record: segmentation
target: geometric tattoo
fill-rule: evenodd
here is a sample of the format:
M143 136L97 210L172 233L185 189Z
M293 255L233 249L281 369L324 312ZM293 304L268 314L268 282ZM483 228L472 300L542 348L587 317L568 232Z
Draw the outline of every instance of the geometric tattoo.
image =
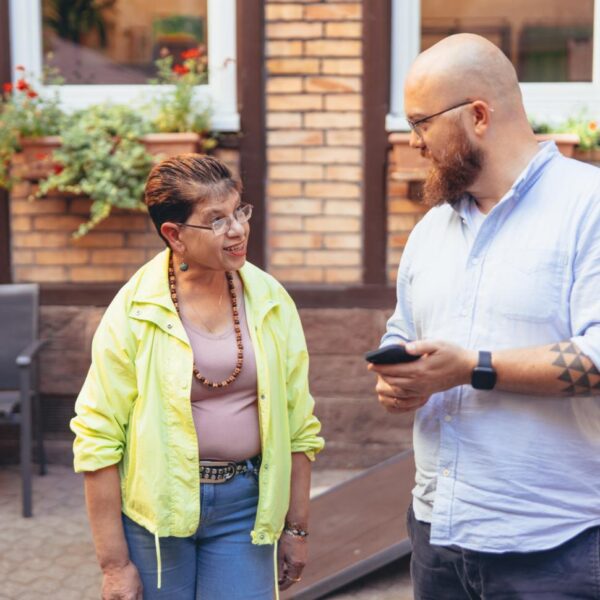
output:
M557 358L551 363L555 366L560 368L560 374L557 378L564 382L565 386L561 393L568 396L589 396L600 395L600 372L588 357L584 354L572 342L562 342L554 345L549 351L557 353Z

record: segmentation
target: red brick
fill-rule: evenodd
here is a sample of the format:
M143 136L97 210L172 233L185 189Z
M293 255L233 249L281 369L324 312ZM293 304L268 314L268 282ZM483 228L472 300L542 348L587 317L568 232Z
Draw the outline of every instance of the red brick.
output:
M302 195L301 194L302 190L301 184L296 182L277 182L279 183L270 182L267 187L267 195L271 198L288 198Z
M363 178L363 174L362 167L350 165L333 165L326 167L325 179L333 181L344 181L361 182Z
M272 248L287 249L320 248L322 245L322 235L315 233L274 233L269 236L269 246Z
M267 110L278 111L322 110L323 106L323 100L321 95L311 94L288 94L284 95L269 95L267 98Z
M415 216L411 215L395 215L391 214L393 215L388 216L388 225L389 231L410 231L415 226L416 222Z
M11 258L13 265L30 265L34 263L34 252L30 250L24 250L20 249L18 250L13 250Z
M298 20L303 18L303 7L296 4L291 3L287 4L267 4L265 10L266 21L283 20Z
M306 57L357 57L361 56L362 46L361 41L339 40L328 40L311 40L306 42L304 50Z
M321 214L322 210L322 204L321 200L309 199L287 199L285 200L270 200L269 207L271 214L286 215L310 215Z
M287 131L271 131L267 133L267 144L270 146L301 146L322 145L324 137L322 131L298 131L291 130Z
M11 213L14 215L34 215L57 214L64 214L67 210L67 204L65 199L53 198L46 198L30 201L25 199L21 200L15 200L15 197L11 193Z
M65 247L69 244L71 237L69 233L65 232L55 232L41 233L35 232L33 233L18 233L13 236L13 247L18 248L54 248Z
M362 109L362 96L359 94L336 94L334 95L330 95L325 98L325 109L330 110L353 111Z
M311 163L336 164L346 164L351 163L358 164L361 160L361 149L357 148L341 148L321 147L319 148L308 148L304 149L304 161Z
M362 34L362 26L360 22L352 22L348 23L340 22L331 22L326 24L325 29L325 36L332 38L361 38Z
M15 266L15 278L16 282L57 282L66 281L66 271L65 267L59 266Z
M362 116L360 112L314 112L305 114L305 127L310 128L337 129L343 129L356 128L362 126Z
M335 75L358 75L362 74L362 61L359 59L333 59L324 59L322 63L321 70L322 74Z
M335 20L349 20L361 18L361 7L360 3L342 3L338 4L317 4L306 7L304 15L306 20L322 20L326 21Z
M302 113L288 112L268 112L266 116L266 124L268 129L300 129L302 126Z
M147 226L150 219L148 215L144 213L131 211L123 210L121 214L117 212L98 224L94 229L98 231L115 231L119 232L124 231L143 231L147 229Z
M291 251L279 250L271 252L270 260L270 264L278 266L292 266L303 265L305 260L303 251Z
M86 264L89 260L89 251L84 249L74 248L65 248L61 250L38 250L35 254L35 262L40 265L59 265Z
M145 255L142 249L106 249L108 250L97 249L92 254L92 264L112 265L115 264L137 264L141 265L145 259Z
M267 59L266 64L267 72L271 74L281 75L286 74L294 75L303 74L315 74L319 72L319 60L312 58L276 58L274 59Z
M125 237L123 233L113 233L101 232L94 230L84 236L73 241L73 246L84 248L117 248L123 246Z
M325 271L325 282L334 284L339 283L360 283L362 272L361 268L343 267L338 267L334 268L327 268Z
M325 198L360 198L360 188L357 184L341 183L331 183L325 182L323 183L307 183L305 187L305 193L308 198L316 198L320 197Z
M293 21L295 22L277 23L267 23L266 28L266 40L281 39L289 40L298 39L311 39L323 37L323 25L320 23L313 23L305 21Z
M269 163L288 163L299 162L302 160L303 152L302 148L284 148L271 148L267 149L267 159Z
M286 165L274 165L269 168L269 178L272 180L293 180L302 181L315 180L319 181L323 179L324 171L323 166L314 164L288 164Z
M319 283L324 281L324 270L320 268L286 267L273 267L268 270L272 275L280 281L287 283L297 282L298 283Z
M355 266L360 264L360 252L352 250L320 250L316 251L306 251L306 266Z
M293 232L303 231L303 220L301 216L269 216L269 229L273 232L284 232L288 231Z
M26 232L31 231L32 227L32 223L30 217L26 216L13 216L10 220L10 227L12 232Z
M36 231L67 231L72 232L76 231L83 222L81 217L72 215L48 215L46 216L34 217L33 222L33 226Z
M266 44L266 56L271 57L279 57L302 56L303 52L303 42L299 40L285 41L279 40L277 41L271 41Z
M319 77L308 77L305 81L305 91L310 92L346 93L355 92L359 92L361 89L361 80L357 77L337 77L321 76Z
M356 200L326 200L324 203L324 213L327 215L339 215L360 217L363 212L362 207L362 203Z
M362 134L361 130L358 129L354 130L339 130L327 131L326 134L327 145L332 146L357 146L362 144Z
M89 266L87 267L73 267L70 271L70 279L74 282L121 282L126 280L124 267L111 267Z
M324 247L330 249L352 249L357 250L361 248L362 244L361 236L358 234L328 234L324 236Z
M300 77L269 77L267 80L267 94L276 93L297 93L302 91L303 83L303 79Z
M305 231L310 232L320 232L324 233L343 232L355 233L360 231L361 227L361 222L359 218L351 217L317 216L319 217L306 217L305 222Z

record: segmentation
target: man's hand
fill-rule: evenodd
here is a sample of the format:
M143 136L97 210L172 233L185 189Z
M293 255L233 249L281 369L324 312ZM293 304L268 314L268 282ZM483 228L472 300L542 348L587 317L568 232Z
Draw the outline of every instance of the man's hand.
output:
M472 370L477 364L477 353L443 341L426 341L409 342L405 347L410 354L421 355L420 359L413 362L390 365L381 365L369 364L368 369L378 374L378 382L376 388L380 403L391 412L404 412L417 409L424 404L431 395L470 382Z
M280 538L278 545L278 582L279 590L283 591L299 581L303 570L307 562L308 550L307 541L305 537L296 536L283 533Z
M117 567L104 568L103 572L102 593L102 600L143 600L143 587L137 569L133 563L129 561L126 565Z

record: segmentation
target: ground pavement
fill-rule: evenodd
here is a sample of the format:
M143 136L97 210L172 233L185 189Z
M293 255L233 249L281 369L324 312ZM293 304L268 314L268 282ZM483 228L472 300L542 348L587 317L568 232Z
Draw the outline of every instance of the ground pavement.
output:
M48 475L44 477L34 476L34 518L21 519L20 480L17 467L0 467L0 600L99 600L100 574L96 561L85 513L81 476L75 475L68 466L50 465ZM399 561L328 596L327 600L410 600L412 596L407 561ZM319 493L357 472L347 470L326 470L315 472L313 479L313 494Z

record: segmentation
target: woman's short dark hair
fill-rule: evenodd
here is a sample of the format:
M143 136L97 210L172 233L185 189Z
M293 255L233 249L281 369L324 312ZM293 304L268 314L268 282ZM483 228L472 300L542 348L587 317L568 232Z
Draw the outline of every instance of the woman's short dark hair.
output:
M144 200L151 218L161 238L169 245L160 230L163 223L167 222L184 223L192 215L195 205L208 199L226 199L233 192L241 193L241 183L235 179L227 166L214 157L191 153L177 155L162 161L154 166L149 175L145 185Z

